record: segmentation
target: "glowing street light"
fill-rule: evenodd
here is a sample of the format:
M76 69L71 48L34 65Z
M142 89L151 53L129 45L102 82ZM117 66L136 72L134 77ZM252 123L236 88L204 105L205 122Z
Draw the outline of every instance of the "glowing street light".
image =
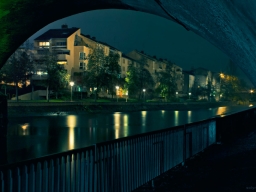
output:
M178 98L178 92L176 92L176 98Z
M69 83L71 87L71 102L72 100L72 88L74 84L74 82L72 81Z
M127 101L128 95L128 91L126 91L126 103Z
M117 103L118 101L118 94L119 86L116 86L116 91Z
M189 98L190 100L191 93L190 91L189 94Z

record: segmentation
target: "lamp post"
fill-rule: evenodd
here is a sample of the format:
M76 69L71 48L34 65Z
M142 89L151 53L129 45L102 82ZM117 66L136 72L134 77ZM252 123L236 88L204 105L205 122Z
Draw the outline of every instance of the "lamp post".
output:
M220 81L219 94L219 101L221 97L221 79L224 78L224 74L222 73L220 73Z
M189 98L190 100L191 93L190 91L189 94Z
M72 100L72 88L74 84L74 82L72 81L70 82L71 90L71 102Z
M127 101L128 95L128 91L126 91L126 103Z
M146 89L143 89L144 95L144 103L145 101L145 95Z
M116 86L116 91L117 103L118 101L118 94L119 86Z
M178 98L178 92L176 92L176 98Z

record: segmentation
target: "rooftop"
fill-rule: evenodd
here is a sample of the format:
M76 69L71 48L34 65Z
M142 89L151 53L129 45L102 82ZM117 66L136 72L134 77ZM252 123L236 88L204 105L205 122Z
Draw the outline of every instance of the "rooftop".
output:
M33 40L49 40L53 38L67 38L71 35L78 30L80 29L78 28L72 27L74 28L69 28L55 29L51 29L44 33L38 37Z

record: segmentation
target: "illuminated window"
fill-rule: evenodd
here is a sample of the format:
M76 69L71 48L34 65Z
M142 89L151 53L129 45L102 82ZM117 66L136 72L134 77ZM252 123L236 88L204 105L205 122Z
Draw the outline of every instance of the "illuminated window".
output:
M42 47L49 47L50 46L49 42L39 42L39 46Z

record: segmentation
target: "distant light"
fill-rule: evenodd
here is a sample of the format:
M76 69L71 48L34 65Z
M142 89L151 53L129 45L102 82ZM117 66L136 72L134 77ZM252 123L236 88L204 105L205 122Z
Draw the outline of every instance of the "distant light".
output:
M29 124L28 123L24 123L26 124L21 125L21 127L24 131L25 130L28 128Z
M249 107L252 107L253 105L254 104L250 104Z
M147 91L145 90L147 89L143 89L143 92Z
M70 86L73 86L74 84L75 83L71 81L70 84Z

